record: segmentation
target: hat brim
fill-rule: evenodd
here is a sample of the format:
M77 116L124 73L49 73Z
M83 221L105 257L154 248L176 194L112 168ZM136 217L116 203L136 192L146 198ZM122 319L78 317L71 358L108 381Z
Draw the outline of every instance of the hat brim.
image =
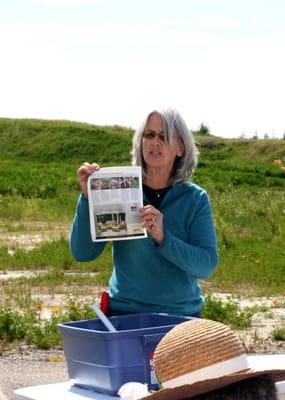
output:
M257 371L250 369L238 373L229 375L213 379L206 380L197 382L192 384L187 384L173 388L162 389L158 391L153 393L149 396L148 396L143 399L156 400L177 400L190 399L198 395L210 392L214 390L220 389L234 383L247 379L260 376L267 375L271 376L274 382L285 380L285 369L279 369L263 371Z

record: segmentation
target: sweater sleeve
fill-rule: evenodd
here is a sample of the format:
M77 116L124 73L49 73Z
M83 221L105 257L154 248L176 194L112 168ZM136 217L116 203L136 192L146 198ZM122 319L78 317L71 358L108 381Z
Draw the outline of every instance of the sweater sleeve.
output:
M186 242L172 234L169 230L165 232L165 237L161 245L157 248L161 255L177 267L182 270L189 273L192 276L198 279L206 279L210 277L214 270L218 262L218 255L215 228L214 226L211 207L207 193L205 191L201 198L194 217L190 225L188 235L188 241Z
M81 194L78 201L77 205L77 209L72 223L69 242L70 244L70 249L73 256L77 261L83 262L90 261L97 258L102 252L107 242L96 243L92 241L90 231L90 226L89 213L88 200Z

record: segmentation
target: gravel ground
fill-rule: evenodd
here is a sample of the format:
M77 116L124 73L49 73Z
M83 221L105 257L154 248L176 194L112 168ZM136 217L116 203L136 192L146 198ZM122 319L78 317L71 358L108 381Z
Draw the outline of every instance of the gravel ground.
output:
M59 382L68 380L68 377L66 363L62 351L31 351L18 349L13 351L5 352L0 358L0 387L2 391L7 397L9 399L15 399L14 390L23 387Z

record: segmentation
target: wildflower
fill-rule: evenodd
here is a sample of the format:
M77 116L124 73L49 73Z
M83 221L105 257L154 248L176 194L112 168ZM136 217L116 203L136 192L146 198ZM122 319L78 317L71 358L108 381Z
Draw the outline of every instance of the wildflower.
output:
M62 361L62 359L63 359L61 355L55 354L50 354L49 359L49 361L54 363Z
M256 266L259 266L260 265L260 261L261 260L257 259L255 261Z
M53 306L51 310L53 314L58 314L60 311L60 307L58 306Z
M279 160L274 160L273 164L277 166L281 171L285 172L285 166L282 161L283 160L277 159Z
M38 301L35 305L35 308L39 311L41 311L43 308L44 304L43 303L39 301L39 303Z
M278 299L274 298L272 301L272 306L277 306L278 304Z

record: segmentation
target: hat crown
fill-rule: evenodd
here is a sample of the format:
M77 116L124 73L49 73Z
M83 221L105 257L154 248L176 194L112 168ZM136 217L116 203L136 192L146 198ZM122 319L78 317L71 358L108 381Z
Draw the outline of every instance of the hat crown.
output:
M155 369L158 379L162 384L167 381L174 379L183 375L193 373L203 368L209 367L215 364L226 361L245 354L244 347L234 332L224 324L214 321L202 319L198 319L185 322L178 325L168 332L159 343L155 351L154 358Z

